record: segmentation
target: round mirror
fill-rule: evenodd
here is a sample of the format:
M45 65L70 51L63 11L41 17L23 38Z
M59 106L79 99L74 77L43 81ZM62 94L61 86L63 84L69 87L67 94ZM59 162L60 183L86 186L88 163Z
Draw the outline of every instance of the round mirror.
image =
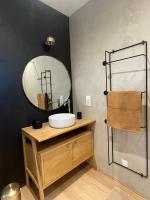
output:
M71 88L71 84L70 77L67 70L63 63L52 57L48 56L40 56L33 59L29 62L25 68L23 75L23 79L22 77L24 91L27 97L32 104L41 109L46 110L53 110L58 108L62 106L68 99L70 95Z

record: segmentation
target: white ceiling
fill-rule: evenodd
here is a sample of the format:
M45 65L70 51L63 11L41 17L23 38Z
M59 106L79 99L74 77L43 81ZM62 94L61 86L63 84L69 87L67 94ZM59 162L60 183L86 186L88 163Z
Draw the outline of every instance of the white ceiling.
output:
M89 1L91 0L38 0L46 4L47 5L52 7L62 13L68 16L70 16L84 5Z

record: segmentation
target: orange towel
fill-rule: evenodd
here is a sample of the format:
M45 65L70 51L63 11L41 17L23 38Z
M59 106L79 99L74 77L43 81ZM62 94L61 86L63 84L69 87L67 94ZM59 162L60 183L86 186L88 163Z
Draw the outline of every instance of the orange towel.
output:
M44 110L47 109L48 105L47 98L47 94L44 94L40 93L42 94L37 94L38 106L39 108Z
M108 126L118 129L131 132L134 133L136 133L140 131L141 121L142 101L141 96L141 92L135 91L112 91L108 93L108 105L107 122Z

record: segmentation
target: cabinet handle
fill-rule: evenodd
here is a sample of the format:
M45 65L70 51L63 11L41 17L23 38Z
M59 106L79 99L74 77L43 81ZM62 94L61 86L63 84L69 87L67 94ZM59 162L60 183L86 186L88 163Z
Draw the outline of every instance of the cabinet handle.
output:
M79 141L75 141L74 144L77 144L78 142Z
M70 148L70 144L68 144L67 143L66 148Z

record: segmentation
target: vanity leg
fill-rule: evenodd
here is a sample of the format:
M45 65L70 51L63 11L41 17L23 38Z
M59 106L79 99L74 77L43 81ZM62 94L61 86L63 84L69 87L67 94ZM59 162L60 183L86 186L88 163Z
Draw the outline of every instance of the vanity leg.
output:
M94 147L95 146L94 143L94 133L93 136L93 154L92 161L92 165L95 170L97 170L97 166L94 152L95 152ZM93 130L93 134L94 132L95 127L91 130Z
M92 161L92 165L95 170L97 170L97 166L95 156L93 156Z
M30 185L29 184L29 176L26 170L27 166L27 162L26 151L26 138L24 134L22 136L23 147L24 159L25 170L26 184L29 188Z
M40 200L45 200L44 193L44 191L42 187L42 183L40 175L38 162L37 155L37 150L36 141L33 139L31 139L33 152L33 157L35 165L36 170L36 174L38 185Z

